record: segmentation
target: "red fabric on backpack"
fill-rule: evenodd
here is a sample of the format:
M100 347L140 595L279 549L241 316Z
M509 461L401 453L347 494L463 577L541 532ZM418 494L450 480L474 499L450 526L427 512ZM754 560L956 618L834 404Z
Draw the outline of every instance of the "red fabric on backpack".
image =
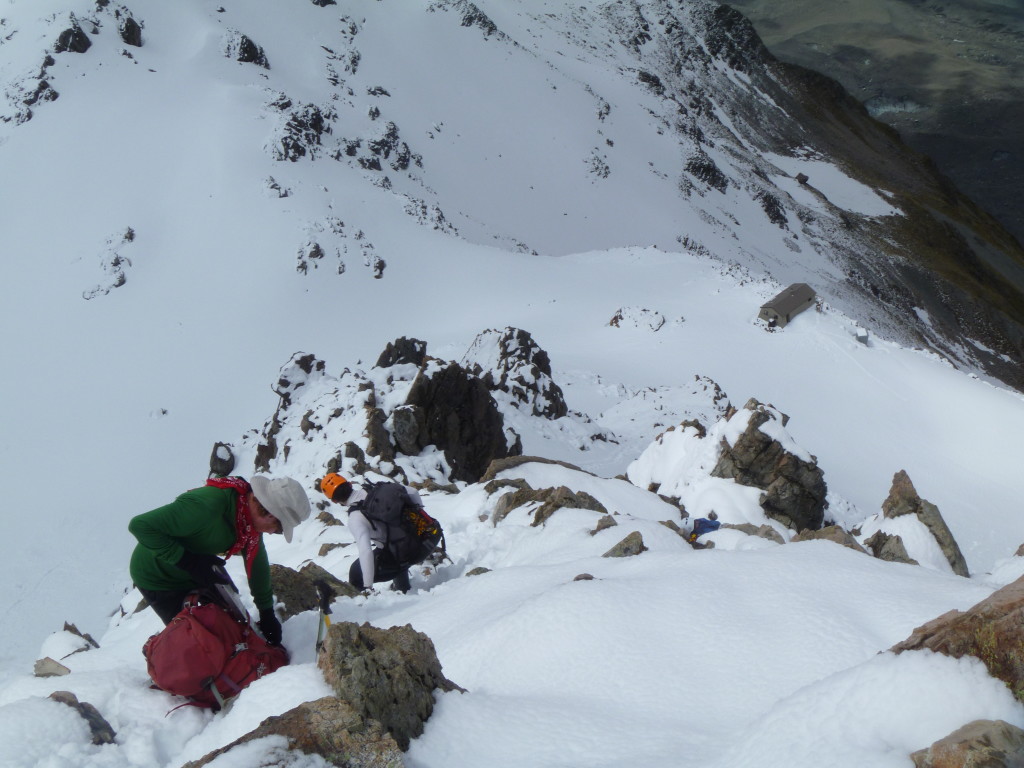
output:
M289 663L287 652L282 646L271 646L248 625L236 620L215 602L197 606L189 604L160 632L150 637L142 648L150 675L156 687L173 694L188 697L194 705L218 709L221 705L211 688L215 686L222 699L230 699L255 680Z

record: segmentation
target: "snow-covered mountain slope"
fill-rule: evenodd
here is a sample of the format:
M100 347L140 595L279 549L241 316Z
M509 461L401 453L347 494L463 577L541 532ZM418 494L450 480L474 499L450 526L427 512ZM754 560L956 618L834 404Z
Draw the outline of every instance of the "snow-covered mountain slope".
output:
M624 472L656 435L705 401L694 385L709 378L738 406L754 396L790 415L793 436L823 467L830 490L864 517L876 512L899 468L944 512L975 574L983 575L1019 546L1015 442L1024 414L1017 394L960 372L935 356L878 337L910 338L965 363L987 349L1016 367L1018 353L1001 345L993 301L977 303L977 333L953 337L965 317L958 288L941 293L947 304L915 292L937 285L908 261L874 258L933 232L909 200L924 201L962 229L978 218L950 189L945 200L921 167L849 103L819 124L786 120L810 114L808 93L846 103L809 74L791 83L758 50L738 19L705 3L610 4L466 2L342 4L255 2L230 6L138 0L130 4L10 0L0 8L0 78L7 96L0 128L3 360L0 463L9 528L2 544L1 654L8 669L24 672L47 634L69 619L96 636L128 586L129 518L202 481L211 444L257 430L278 404L272 387L281 366L298 350L325 359L330 374L370 366L385 344L403 335L423 339L437 357L460 360L481 330L511 326L528 330L548 354L574 418L523 429L525 449L610 477ZM775 334L754 322L759 305L794 279L811 283L829 301ZM83 53L53 51L72 14L91 46ZM330 456L318 453L279 467L311 483ZM999 233L980 226L964 240L966 249L1002 248ZM250 49L241 34L261 48L268 67L228 57ZM580 413L620 440L596 441ZM997 291L981 263L968 260L985 290ZM311 555L297 549L273 554L286 565ZM928 242L932 253L950 253L943 235ZM469 497L453 519L473 519ZM963 265L952 260L942 266L949 281ZM1004 269L1016 269L1016 252L1006 247ZM860 281L845 281L854 262Z
M165 235L156 213L181 200L190 219L213 222L238 252L248 252L241 229L261 245L332 270L363 263L378 271L390 248L365 205L403 210L413 220L473 243L551 255L643 244L674 251L684 246L705 248L720 258L770 272L781 282L812 281L819 292L893 338L920 341L965 364L982 364L1012 382L1020 346L1021 296L999 276L1024 273L1022 250L832 82L771 60L744 17L707 2L574 3L474 5L460 0L409 7L299 4L220 8L74 3L12 4L4 19L5 155L38 159L44 146L50 167L62 168L60 190L24 183L31 170L11 167L23 184L9 216L26 222L43 205L90 244L102 268L82 277L88 296L143 270L137 254L115 252L127 229L189 253L203 266L228 247ZM834 184L837 167L869 188L852 200ZM75 131L62 156L60 135L71 121ZM82 198L99 185L105 192L83 207ZM72 49L54 55L64 34Z

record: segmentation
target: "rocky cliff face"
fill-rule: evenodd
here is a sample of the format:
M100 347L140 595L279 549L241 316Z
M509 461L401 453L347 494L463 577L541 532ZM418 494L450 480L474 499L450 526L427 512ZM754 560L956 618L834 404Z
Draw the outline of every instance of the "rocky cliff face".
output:
M731 4L750 18L770 50L780 58L824 73L840 81L877 119L897 129L909 145L933 158L941 171L1023 242L1024 138L1018 128L1024 118L1024 91L1021 78L1024 62L1024 13L1018 5L982 0L960 0L956 2L868 0L853 7L841 7L801 0L736 0Z

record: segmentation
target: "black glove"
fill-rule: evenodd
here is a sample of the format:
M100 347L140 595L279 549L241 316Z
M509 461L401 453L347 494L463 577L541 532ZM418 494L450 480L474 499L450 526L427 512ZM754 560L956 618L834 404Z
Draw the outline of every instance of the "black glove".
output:
M230 584L231 580L224 569L225 561L218 556L191 552L186 550L180 560L176 563L177 567L187 572L194 582L204 588L211 588L218 584Z
M256 624L269 645L280 645L282 638L282 627L274 612L273 608L264 608L259 611L260 620Z

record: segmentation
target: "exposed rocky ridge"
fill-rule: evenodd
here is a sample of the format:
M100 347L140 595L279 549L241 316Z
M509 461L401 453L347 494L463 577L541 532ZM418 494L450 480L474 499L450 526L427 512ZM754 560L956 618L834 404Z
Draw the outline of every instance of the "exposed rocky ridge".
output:
M289 440L322 440L337 429L347 434L346 439L336 438L335 445L346 445L344 455L338 454L334 469L365 472L367 458L376 461L378 471L391 476L403 471L394 464L397 455L418 456L428 447L442 453L435 465L438 480L477 481L493 460L522 452L518 436L507 427L490 390L498 387L493 376L483 378L465 371L458 363L440 361L426 355L426 343L402 338L386 348L371 373L345 371L338 382L324 372L325 364L313 356L297 353L283 369L276 391L281 398L276 412L264 428L257 450L257 468L267 468L274 458L287 458ZM519 376L519 391L524 398L545 400L548 390L538 389ZM299 389L313 398L296 422L292 399ZM509 369L519 364L500 354L496 364ZM380 406L386 400L393 401L397 390L401 401L386 410ZM547 360L542 350L534 347L539 360ZM553 387L549 376L544 386Z
M570 411L561 388L553 378L549 356L525 330L482 331L462 358L471 368L430 356L425 341L403 337L389 343L369 370L346 369L336 376L327 372L326 363L310 353L296 353L283 367L274 388L280 398L277 409L258 434L248 434L242 442L253 445L256 471L268 471L272 465L288 461L293 443L322 444L328 459L322 470L353 474L377 473L403 481L413 479L439 488L454 481L487 482L502 462L516 462L524 450L518 428L536 432L535 419L541 419L546 437L570 440L580 450L621 451L619 435L588 415ZM700 375L678 387L646 388L632 394L623 388L621 407L629 412L653 403L656 411L714 420L728 408L728 397L714 381Z
M470 369L432 357L425 341L403 337L387 345L370 371L344 371L338 378L326 373L326 364L313 355L297 353L282 371L275 388L282 400L255 448L258 470L286 466L294 440L323 445L320 453L330 457L322 467L309 468L315 476L333 470L350 476L381 475L430 490L458 493L462 483L481 483L490 498L486 513L497 526L514 510L525 509L533 527L542 526L561 509L590 510L596 515L590 531L595 534L616 522L602 503L587 492L566 485L538 487L515 475L527 464L550 464L588 475L570 462L523 454L520 438L506 423L513 417L553 422L565 430L585 426L599 436L607 433L585 414L568 412L554 419L539 404L564 403L547 356L524 330L481 332L463 360L475 360ZM898 472L881 512L850 531L827 519L828 495L826 479L814 456L796 444L786 430L788 416L752 398L740 410L729 405L727 395L712 381L697 377L696 386L714 406L699 413L712 424L690 418L658 435L627 471L628 482L658 496L677 510L665 523L696 547L713 546L715 535L693 534L676 522L692 518L682 498L708 477L750 488L769 525L738 519L719 520L720 531L766 539L777 544L822 539L892 562L938 567L927 547L940 551L953 574L968 576L965 560L938 509L917 494L905 472ZM287 611L311 610L311 574L282 573L285 586L295 581L294 597L284 600ZM929 545L915 533L915 552L909 552L897 521L912 519L935 544ZM678 455L681 445L683 460L678 466L659 458L659 454ZM339 524L321 504L324 527ZM338 594L349 594L352 588L343 583L334 585ZM515 382L508 392L500 387L503 380Z

